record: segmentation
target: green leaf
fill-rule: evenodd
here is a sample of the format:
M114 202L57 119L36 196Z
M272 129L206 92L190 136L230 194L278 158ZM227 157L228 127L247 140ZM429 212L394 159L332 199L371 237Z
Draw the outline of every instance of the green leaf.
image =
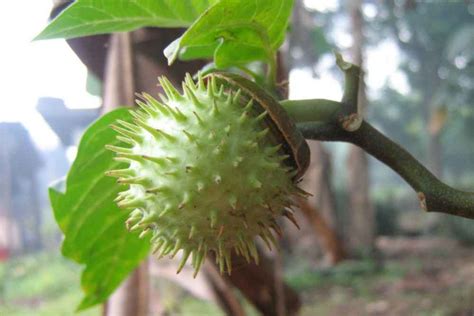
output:
M77 0L53 20L35 39L70 38L107 33L129 31L142 27L148 26L163 27L186 27L190 25L210 6L219 0L105 0Z
M150 244L148 240L139 239L137 235L129 233L124 226L128 214L117 207L113 200L121 189L115 179L104 176L104 171L120 168L120 163L114 161L112 153L103 147L107 144L120 144L115 138L116 133L108 126L118 119L132 121L127 109L119 109L105 115L88 128L80 143L77 156L70 170L65 183L61 182L50 188L49 193L51 202L56 220L64 234L64 240L62 246L62 252L64 256L86 266L82 273L81 284L86 295L77 309L84 309L104 301L139 264L149 254Z
M293 3L293 0L221 0L203 13L195 23L177 40L167 47L165 54L170 64L178 57L184 60L213 57L217 66L221 68L237 65L242 65L252 61L272 59L276 51L282 45Z

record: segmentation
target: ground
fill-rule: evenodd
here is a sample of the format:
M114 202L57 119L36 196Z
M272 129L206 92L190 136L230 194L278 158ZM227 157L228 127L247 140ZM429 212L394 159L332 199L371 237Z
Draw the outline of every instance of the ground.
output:
M474 316L474 252L472 247L463 246L451 240L427 238L379 239L378 245L381 250L380 260L347 261L330 270L311 267L311 263L295 256L287 261L287 281L300 292L304 303L301 315L355 315L447 315ZM80 301L79 276L80 268L55 253L42 253L19 258L0 264L0 315L73 315L73 307ZM166 292L176 294L176 300L168 296L165 303L169 308L169 315L223 315L213 303L192 298L167 280L161 282L167 286ZM100 315L100 308L94 308L78 315Z
M378 244L383 252L379 264L373 261L347 262L325 272L321 271L315 273L307 272L290 276L289 280L302 294L304 305L302 315L390 315L394 316L417 315L461 315L470 316L474 315L474 255L473 248L463 247L452 241L441 239L380 239Z

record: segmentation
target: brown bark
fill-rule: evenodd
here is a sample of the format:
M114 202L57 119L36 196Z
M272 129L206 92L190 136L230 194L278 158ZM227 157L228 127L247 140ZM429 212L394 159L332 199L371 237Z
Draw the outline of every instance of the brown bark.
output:
M324 219L319 210L311 206L307 200L300 199L299 203L299 207L312 226L318 237L320 241L322 246L329 257L330 264L336 264L346 258L346 255L344 250L343 245L339 238L334 229L329 226L328 222Z
M203 269L208 281L212 288L216 297L217 301L221 308L225 311L226 315L233 316L245 316L245 312L239 301L235 295L232 289L230 282L226 279L221 277L219 270L215 264L208 262L206 262Z
M368 159L367 155L362 149L351 146L347 159L348 175L349 215L349 225L348 230L349 242L349 246L353 255L357 255L363 253L367 254L371 253L373 247L375 235L375 219L374 208L370 200L370 184L368 166ZM363 18L361 10L362 0L357 0L349 3L350 16L353 35L353 44L352 49L353 63L363 68L363 45L364 41L363 30ZM358 110L361 115L365 110L367 100L364 81L362 72L360 80L358 99Z
M283 294L284 304L280 304L277 300L278 296L277 292L278 288L274 286L276 279L275 275L274 262L265 257L263 253L259 251L260 260L259 265L252 263L247 263L243 257L233 254L232 261L234 269L231 275L226 277L234 286L238 288L245 297L264 315L278 315L278 307L284 305L285 311L285 315L296 315L301 306L298 294L285 284L283 284Z
M173 83L179 83L187 72L193 73L205 64L201 62L186 63L178 62L169 69L161 51L173 40L180 35L181 30L171 29L164 29L148 28L133 32L131 38L118 40L114 39L109 36L97 36L72 40L68 41L84 63L101 79L106 78L104 85L104 108L109 109L116 105L132 105L134 96L129 97L129 87L134 86L133 92L147 91L152 94L158 91L156 84L156 77L164 73ZM246 298L266 315L275 315L274 269L272 263L267 261L265 264L253 265L234 271L232 277L228 279L230 284L240 289ZM126 299L135 297L136 302L138 302L139 288L144 284L140 279L140 273L135 272L117 292L123 291ZM284 286L285 295L288 314L295 314L301 305L296 293ZM110 51L114 45L125 47L121 57L133 55L132 62L126 61L121 64L112 62L108 58L115 55ZM139 306L123 306L123 310L128 312L121 314L113 314L110 308L105 309L106 315L142 315ZM133 76L133 80L121 78L124 71ZM243 267L245 263L236 258L239 265ZM264 293L268 293L273 296L268 299ZM114 91L115 95L111 95L106 91ZM132 45L131 54L127 45ZM117 82L106 82L110 80L117 80ZM220 297L222 293L217 293L216 297ZM228 304L223 301L221 305ZM117 293L111 299L113 300Z
M106 112L123 105L132 106L134 98L134 93L136 89L135 82L134 60L132 40L130 33L120 33L112 35L106 61L104 76L103 107L103 111ZM147 261L146 261L130 275L109 299L104 308L104 315L109 316L126 316L130 315L143 316L148 315L148 297L149 287Z
M308 141L311 151L311 164L301 185L304 190L312 194L304 203L305 207L301 207L303 213L308 220L324 251L329 264L335 264L344 259L345 254L341 240L339 239L336 224L336 211L335 198L332 190L331 171L331 166L329 153L325 150L320 142Z

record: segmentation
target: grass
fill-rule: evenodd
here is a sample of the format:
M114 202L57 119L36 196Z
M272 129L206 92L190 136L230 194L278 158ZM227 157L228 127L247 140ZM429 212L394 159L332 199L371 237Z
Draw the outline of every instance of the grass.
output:
M383 268L379 267L377 263L371 260L363 260L361 261L346 261L334 267L325 269L311 269L303 265L298 268L289 269L286 279L290 286L301 292L315 287L322 288L336 286L350 287L358 293L367 293L368 284L382 280L396 279L404 275L406 268L398 264L385 264Z
M7 315L11 316L28 315L74 315L75 306L80 302L82 295L80 288L80 267L62 258L59 254L53 253L42 253L12 259L9 262L0 264L0 279L1 283L0 298L0 315ZM78 315L85 316L100 315L100 308L93 308Z
M315 268L310 266L309 261L297 256L290 258L286 265L286 281L300 293L303 304L300 315L373 315L367 311L385 306L385 310L379 315L447 315L471 315L474 311L474 276L473 255L469 249L456 255L448 256L442 253L432 252L429 257L417 256L394 259L386 259L382 268L372 260L348 261L330 269ZM73 311L82 298L80 286L80 267L64 258L58 253L38 253L17 258L5 263L0 263L0 315L16 316L45 315L76 315ZM160 277L152 283L157 287L160 304L170 315L190 316L195 315L221 316L225 314L213 303L193 298L181 287ZM80 316L97 316L101 314L100 306L78 314ZM259 315L248 303L243 303L248 315Z
M82 293L80 287L80 266L64 258L58 253L38 253L12 259L6 263L0 263L0 315L17 316L66 316L70 315L89 316L96 316L101 315L101 306L97 307L75 314L75 309L82 298ZM190 296L176 285L164 280L158 280L163 291L159 302L169 311L169 315L191 316L198 315L220 316L224 314L217 305L211 302L196 299Z

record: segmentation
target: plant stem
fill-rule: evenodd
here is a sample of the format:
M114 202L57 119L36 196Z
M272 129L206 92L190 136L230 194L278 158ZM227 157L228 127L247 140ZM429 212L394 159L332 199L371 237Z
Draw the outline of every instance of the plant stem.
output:
M338 113L344 106L342 102L316 99L314 100L284 101L280 103L296 123L298 128L306 138L323 141L339 141L351 143L358 146L385 164L397 173L417 192L420 203L423 209L430 212L440 212L474 219L474 193L460 191L449 186L439 180L415 158L403 148L384 135L364 120L359 129L351 132L343 129L337 119Z
M441 181L435 176L415 158L402 147L391 140L362 119L358 111L358 91L360 70L358 66L345 62L340 54L336 53L336 62L345 75L345 91L341 102L320 99L295 101L289 100L279 102L297 124L297 127L302 133L305 138L322 141L339 141L351 143L358 146L379 160L397 173L417 192L421 207L428 212L439 212L474 219L474 192L466 192L454 189Z
M335 119L336 115L337 115L341 108L341 103L336 101L329 100L323 99L311 99L309 100L288 100L280 101L280 103L294 120L294 121L299 123L320 121L325 122Z
M402 177L417 192L422 208L429 212L439 212L474 219L474 193L457 190L442 182L437 178L415 158L403 148L388 138L368 123L364 121L358 131L350 132L345 131L335 124L327 123L306 123L298 124L298 127L305 137L312 139L324 141L339 141L348 142L358 146L388 166Z

